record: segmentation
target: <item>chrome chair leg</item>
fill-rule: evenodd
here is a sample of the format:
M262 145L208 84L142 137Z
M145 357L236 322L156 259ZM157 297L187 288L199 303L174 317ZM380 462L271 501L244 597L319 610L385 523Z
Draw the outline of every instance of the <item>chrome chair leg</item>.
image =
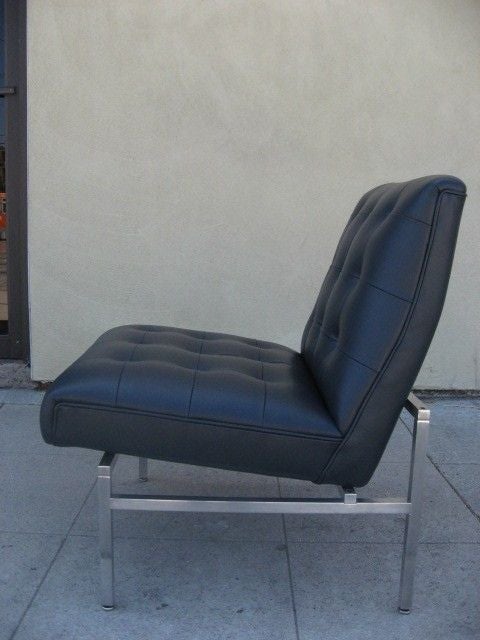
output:
M139 480L142 482L146 482L148 479L148 459L140 456L139 461Z
M407 514L401 576L399 611L407 614L411 610L415 563L420 533L423 481L425 467L430 413L414 395L410 395L404 407L415 417L408 494L407 498L382 498L378 499L358 498L353 487L346 486L342 488L341 497L337 499L312 499L264 498L258 499L236 498L218 498L191 496L168 496L125 494L112 494L112 481L111 476L117 456L109 453L104 454L98 468L99 527L102 607L107 610L114 609L114 584L112 510L244 513L341 513L351 515L356 513L387 514ZM139 479L147 479L147 458L139 458Z
M104 610L112 610L114 607L114 575L113 552L113 538L112 511L110 507L111 489L111 474L115 460L115 456L106 452L100 462L98 468L97 486L98 496L99 522L99 539L100 561L101 591L101 602Z
M418 399L411 395L405 407L414 417L414 426L408 494L407 500L411 503L411 509L406 518L401 574L399 608L400 612L406 614L410 613L412 603L415 566L420 532L424 476L430 417L430 411L423 406Z

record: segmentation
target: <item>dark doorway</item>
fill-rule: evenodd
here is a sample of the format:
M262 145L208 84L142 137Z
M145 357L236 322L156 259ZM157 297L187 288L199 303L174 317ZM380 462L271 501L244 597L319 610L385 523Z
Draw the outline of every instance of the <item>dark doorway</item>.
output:
M28 359L28 354L27 240L26 223L27 219L26 200L26 0L0 0L0 358Z

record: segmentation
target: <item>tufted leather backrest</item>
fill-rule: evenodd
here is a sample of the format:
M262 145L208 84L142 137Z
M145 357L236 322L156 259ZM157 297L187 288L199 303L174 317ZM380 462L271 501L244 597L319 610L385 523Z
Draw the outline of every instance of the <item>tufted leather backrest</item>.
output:
M376 466L423 361L438 321L445 297L466 187L459 179L448 176L431 176L402 183L385 184L372 190L361 198L344 231L302 338L302 352L329 411L345 438L319 482L334 482L343 475L347 464L358 485L366 482Z

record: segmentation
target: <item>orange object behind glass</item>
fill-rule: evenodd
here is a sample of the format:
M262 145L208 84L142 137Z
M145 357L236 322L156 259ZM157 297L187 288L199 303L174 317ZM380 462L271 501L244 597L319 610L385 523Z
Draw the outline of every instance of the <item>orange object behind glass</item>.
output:
M0 231L5 230L7 226L6 205L6 194L0 192Z

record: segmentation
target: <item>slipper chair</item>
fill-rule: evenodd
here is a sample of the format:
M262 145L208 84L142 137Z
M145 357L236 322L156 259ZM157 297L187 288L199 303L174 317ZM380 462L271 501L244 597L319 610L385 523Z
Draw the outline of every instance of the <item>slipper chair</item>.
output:
M106 610L114 607L112 516L114 510L136 510L310 514L405 514L406 522L399 608L404 614L411 610L415 558L419 536L423 477L430 412L410 393L436 328L445 299L466 187L457 177L433 176L375 187L361 198L348 222L303 333L300 351L270 342L226 334L162 326L132 325L109 329L48 388L41 409L41 429L45 442L64 447L82 447L105 452L98 467L99 524L102 605ZM147 478L147 458L338 485L341 490L339 499L231 498L125 495L112 493L112 469L119 453L138 457L140 478ZM415 417L410 481L406 498L359 499L354 488L366 485L377 467L403 406Z

